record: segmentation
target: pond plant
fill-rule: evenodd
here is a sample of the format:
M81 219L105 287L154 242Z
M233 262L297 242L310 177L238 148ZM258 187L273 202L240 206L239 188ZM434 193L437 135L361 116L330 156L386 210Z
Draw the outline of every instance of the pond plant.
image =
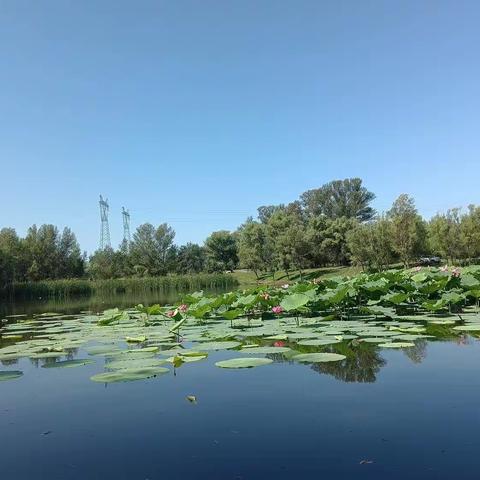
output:
M0 380L22 381L22 372L18 368L10 369L20 358L28 358L48 369L82 367L92 372L91 379L96 382L107 383L140 380L164 375L188 364L196 364L222 350L229 358L216 361L215 366L224 369L242 369L268 365L282 361L313 365L334 363L347 372L352 360L374 358L377 365L382 363L373 351L411 349L426 339L461 338L466 335L480 336L480 265L461 269L430 268L409 270L390 270L380 273L296 283L280 287L259 287L216 295L206 295L201 291L184 295L178 305L139 305L128 310L111 309L98 313L87 312L77 315L66 315L49 313L28 317L7 318L0 329ZM100 363L104 371L97 372ZM342 376L337 368L336 375Z

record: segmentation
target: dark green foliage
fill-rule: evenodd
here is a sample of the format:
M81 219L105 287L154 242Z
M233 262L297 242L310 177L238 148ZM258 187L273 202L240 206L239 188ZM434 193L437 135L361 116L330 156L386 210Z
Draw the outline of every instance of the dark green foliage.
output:
M206 261L206 267L209 272L220 272L231 271L236 268L238 261L238 249L235 236L229 232L224 230L222 231L213 232L205 241Z

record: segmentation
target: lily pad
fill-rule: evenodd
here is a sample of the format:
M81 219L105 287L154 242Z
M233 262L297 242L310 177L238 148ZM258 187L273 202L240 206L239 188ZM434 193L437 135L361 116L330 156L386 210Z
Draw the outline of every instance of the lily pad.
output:
M235 358L227 360L220 361L215 363L216 366L222 368L236 369L243 368L251 368L269 364L274 362L270 359L266 358L257 358Z
M67 360L49 363L46 364L41 367L45 368L71 368L86 365L93 363L94 363L94 361L90 359L77 359L73 360Z
M414 347L415 345L414 343L408 342L393 342L389 343L383 343L378 345L379 347L384 348L405 348Z
M229 349L237 347L242 344L240 342L232 341L226 341L222 342L210 342L198 343L196 346L203 351L204 350L220 350Z
M331 362L345 360L346 356L340 354L330 353L309 353L307 354L301 354L293 356L293 360L300 362L311 362L315 363L326 362Z
M124 369L113 372L107 372L95 375L90 378L93 381L103 383L128 382L129 381L141 380L158 376L169 372L169 369L161 367L146 367L142 368L134 368Z
M302 340L298 342L298 345L307 346L321 346L333 344L341 343L341 340L338 340L332 337L331 339L318 339L306 340Z
M468 325L464 325L462 326L453 327L453 330L460 331L480 331L480 324L472 324Z
M24 375L22 371L11 370L13 371L0 371L0 381L6 381L18 378Z

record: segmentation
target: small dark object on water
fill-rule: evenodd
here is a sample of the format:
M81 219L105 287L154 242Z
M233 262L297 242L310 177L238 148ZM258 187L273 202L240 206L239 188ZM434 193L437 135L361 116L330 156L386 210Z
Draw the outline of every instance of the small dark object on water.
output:
M45 436L48 435L52 433L52 431L48 430L49 431L45 431L40 434L43 435Z
M362 460L358 463L361 465L366 464L372 464L375 462L371 460Z
M193 403L197 403L197 399L195 395L188 395L186 398L189 402Z

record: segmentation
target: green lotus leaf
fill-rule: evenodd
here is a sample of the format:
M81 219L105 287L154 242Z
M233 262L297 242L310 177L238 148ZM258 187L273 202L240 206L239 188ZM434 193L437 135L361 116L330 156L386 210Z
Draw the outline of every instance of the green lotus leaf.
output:
M251 368L265 365L273 363L272 359L266 358L258 358L244 357L242 358L235 358L227 360L220 361L215 363L216 366L222 368L236 369L243 368Z
M106 356L113 355L120 352L122 350L116 345L95 345L97 346L86 347L85 350L88 354L93 356L97 355L101 356L105 355Z
M330 362L339 361L343 360L347 357L341 354L329 353L309 353L305 354L299 354L292 357L294 361L311 363Z
M295 294L288 295L281 301L280 305L284 310L288 312L290 311L297 310L306 305L311 299L306 295L301 293L297 293Z
M46 364L41 367L46 368L69 368L81 366L86 365L93 363L94 363L94 361L90 359L75 359L73 360L67 360L49 363Z
M207 342L199 343L195 346L197 347L203 351L204 350L222 350L229 349L237 347L242 344L240 342L232 341L225 341L223 342Z
M132 368L124 369L113 372L107 372L94 375L90 379L95 382L106 383L126 382L131 381L147 379L168 373L169 369L162 367L144 367L142 368Z
M453 330L460 331L480 331L480 324L468 324L470 325L465 325L453 327Z
M414 347L415 345L414 343L406 342L393 342L389 343L383 343L378 345L379 347L384 348L403 348Z
M23 376L23 372L21 371L11 370L13 371L0 371L0 381L6 381L19 378L19 377Z
M126 336L125 339L126 342L131 343L142 343L146 341L147 339L148 338L144 336L134 337Z
M334 344L341 343L342 340L339 340L332 337L331 339L327 339L323 338L307 340L302 340L298 342L298 345L307 346L320 346Z
M139 368L159 366L165 363L165 360L158 359L153 357L149 358L141 358L137 359L135 358L124 360L117 360L111 361L105 364L105 368L112 370L118 370L132 368L138 369Z

